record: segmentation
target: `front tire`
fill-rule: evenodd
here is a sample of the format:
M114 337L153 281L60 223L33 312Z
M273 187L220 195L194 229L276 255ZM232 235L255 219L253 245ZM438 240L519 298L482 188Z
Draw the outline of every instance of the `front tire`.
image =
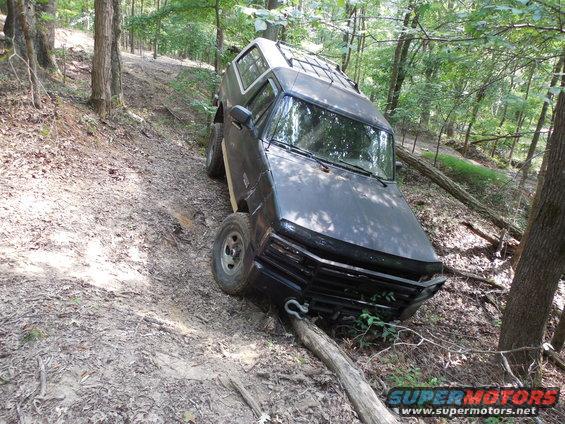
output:
M233 295L242 295L250 288L251 284L249 275L251 260L245 256L251 251L250 247L250 243L252 231L249 214L237 212L228 216L223 222L216 236L213 247L212 258L212 271L216 282L223 292Z
M225 175L221 143L223 139L223 123L213 123L211 126L209 141L206 151L206 170L208 175L213 178L219 178Z

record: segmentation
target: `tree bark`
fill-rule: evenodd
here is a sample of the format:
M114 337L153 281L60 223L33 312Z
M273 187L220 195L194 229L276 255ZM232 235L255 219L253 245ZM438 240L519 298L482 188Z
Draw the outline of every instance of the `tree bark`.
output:
M92 89L91 102L95 111L102 117L106 117L110 112L112 104L111 87L111 66L112 32L113 10L112 0L95 0L95 13L94 52L91 75L92 79Z
M153 59L157 59L158 53L158 47L159 37L161 26L161 20L162 19L158 18L156 23L156 27L154 36L153 45ZM156 0L156 13L159 13L160 5L160 0Z
M337 377L344 388L361 421L366 424L397 424L398 421L381 400L377 397L372 388L363 375L343 350L328 336L321 330L309 321L291 318L292 325L301 342L321 360Z
M515 134L518 135L514 138L508 157L508 163L511 163L512 161L515 148L520 138L519 134L521 133L521 128L525 117L524 110L518 114L517 124ZM524 101L528 100L531 83L536 67L532 66L529 76L526 88L526 92L525 94Z
M556 329L552 338L551 344L556 352L560 352L565 344L565 311L561 313L559 321Z
M38 63L42 68L58 70L58 67L53 52L55 40L55 25L56 5L55 0L49 0L34 3L34 19L35 21L34 42Z
M419 172L430 179L468 207L473 210L486 219L490 220L493 224L502 229L508 229L510 235L518 240L522 237L522 233L520 229L500 216L493 210L484 205L477 199L440 171L421 159L410 153L405 149L397 145L396 150L399 159L416 169Z
M221 63L222 55L223 51L224 37L223 29L221 23L221 19L220 0L216 0L215 5L215 13L216 35L216 47L214 65L215 71L218 75L220 73L222 68Z
M267 22L267 27L261 34L262 37L275 41L278 39L279 29L280 31L280 26L270 22ZM281 4L281 0L268 0L266 6L267 10L273 10L278 8Z
M19 17L20 28L24 38L26 51L27 67L31 88L31 96L33 105L37 108L41 108L41 101L37 73L37 65L32 36L29 24L27 18L26 7L23 0L16 0L17 13Z
M122 13L120 5L121 1L119 0L112 0L113 11L112 26L111 64L111 93L114 103L119 106L123 106L122 74L122 59L120 47L120 43L122 32Z
M347 50L345 54L342 58L342 71L345 72L348 68L351 59L351 55L352 49L351 47L354 41L356 34L358 22L357 17L357 7L353 7L352 12L352 32L350 37L348 33L344 34L347 39L347 45L346 43Z
M345 1L345 17L347 21L347 30L343 32L342 38L343 48L348 50L342 51L341 62L341 69L343 70L347 68L347 55L349 51L350 47L350 36L349 29L352 25L352 17L355 10L348 1Z
M531 347L537 349L517 351L508 354L509 362L518 374L526 377L531 363L538 364L541 354L541 346L554 295L560 278L565 268L565 145L565 96L563 92L559 96L556 110L555 129L549 142L546 174L539 198L539 203L525 238L523 253L518 264L503 316L499 345L499 350L508 350L526 347Z
M565 49L553 68L552 76L547 94L546 95L547 100L544 100L540 114L532 140L530 144L524 164L522 168L522 173L519 186L523 187L528 177L529 171L531 167L531 162L534 156L540 136L545 121L549 103L553 96L552 88L554 88L558 82L561 69L562 69L565 58Z
M432 53L434 44L428 43L423 47L428 49L428 56L425 62L424 76L425 80L425 94L422 98L421 102L420 125L423 129L428 129L431 112L431 102L432 94L431 85L437 74L438 68L437 63L433 59Z
M398 69L397 76L394 87L392 95L388 113L391 118L393 116L398 106L399 99L403 83L405 79L406 73L406 60L411 43L414 37L412 34L408 34L404 40L398 65ZM418 26L419 17L417 11L412 19L411 28L414 29Z
M6 17L4 24L3 29L4 34L7 39L14 37L15 31L15 24L16 8L14 0L7 0L6 4L7 8L7 12Z
M406 33L410 20L411 12L413 11L409 10L404 17L402 29L398 39L395 51L389 86L385 111L385 115L389 116L391 109L392 100L397 81L403 48L404 42L406 37Z
M133 27L130 27L129 33L130 53L133 54L135 53L134 38L134 32ZM131 0L131 5L130 18L133 18L135 14L135 0Z
M532 199L530 210L528 217L528 222L523 239L526 239L529 231L532 226L534 217L536 216L541 194L541 192L544 182L548 163L549 141L552 137L552 130L555 124L556 110L554 110L552 116L551 125L548 134L548 140L537 179L536 189L533 200ZM520 243L517 248L514 256L512 259L512 266L514 269L517 265L523 252L524 243ZM565 75L563 75L561 79L561 88L565 87Z
M476 121L480 105L485 95L486 87L482 86L477 92L477 94L474 106L473 106L471 119L467 127L464 143L463 150L463 154L464 158L467 154L469 145L469 140L471 132L472 127Z
M506 122L508 107L508 102L509 101L505 100L502 113L502 117L499 124L499 128L502 132L503 128L503 124ZM517 65L515 65L512 73L510 81L510 85L506 93L507 96L512 93L513 88L514 89L516 69L517 69ZM490 156L494 158L496 152L498 141L498 139L495 139L490 153Z

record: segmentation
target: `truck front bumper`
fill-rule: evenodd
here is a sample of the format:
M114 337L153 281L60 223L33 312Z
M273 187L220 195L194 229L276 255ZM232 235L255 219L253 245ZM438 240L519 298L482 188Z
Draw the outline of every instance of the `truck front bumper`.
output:
M322 258L300 245L272 233L266 239L257 253L251 267L250 276L254 286L263 292L275 302L284 304L289 298L295 298L301 302L308 302L310 311L336 319L342 319L348 317L356 317L364 310L376 311L383 319L393 320L397 319L404 320L413 315L421 305L441 288L446 279L442 276L417 281L403 277L354 266Z

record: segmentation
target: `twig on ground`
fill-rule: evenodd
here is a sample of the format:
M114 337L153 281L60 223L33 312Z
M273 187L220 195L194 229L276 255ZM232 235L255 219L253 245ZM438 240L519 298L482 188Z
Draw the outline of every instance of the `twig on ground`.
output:
M544 346L543 354L555 364L560 369L565 371L565 361L559 356L557 352L545 345Z
M480 276L476 274L454 268L448 265L444 265L444 270L449 273L461 276L481 282L489 285L494 288L502 290L508 289L503 285L498 283L492 279Z
M185 122L185 119L183 119L180 117L167 106L168 105L163 104L163 107L176 119L181 122Z
M39 376L40 384L40 390L39 395L34 398L37 399L41 400L45 398L47 381L46 371L44 362L40 355L39 357L38 355Z
M236 377L228 377L232 385L239 393L244 400L253 411L258 418L260 422L264 423L270 421L270 416L262 411L260 406L253 396L250 393Z
M523 384L520 379L518 379L514 373L513 373L506 357L504 353L500 353L501 359L502 364L504 368L513 379L519 387L523 387Z

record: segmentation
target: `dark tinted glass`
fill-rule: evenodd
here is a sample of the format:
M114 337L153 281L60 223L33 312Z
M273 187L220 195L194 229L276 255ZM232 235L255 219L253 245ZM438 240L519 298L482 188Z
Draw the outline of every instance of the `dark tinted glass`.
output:
M268 67L265 61L256 47L253 47L250 51L237 61L237 66L243 85L244 89L246 89L262 74L268 69Z
M263 85L256 95L253 98L249 104L248 108L253 112L253 116L256 122L260 121L272 103L276 95L270 82Z
M393 178L394 162L392 134L385 131L340 115L292 97L286 96L277 110L268 135L272 139L287 143L309 151L320 158L342 165L339 160L345 161L368 170L381 177L389 180Z

